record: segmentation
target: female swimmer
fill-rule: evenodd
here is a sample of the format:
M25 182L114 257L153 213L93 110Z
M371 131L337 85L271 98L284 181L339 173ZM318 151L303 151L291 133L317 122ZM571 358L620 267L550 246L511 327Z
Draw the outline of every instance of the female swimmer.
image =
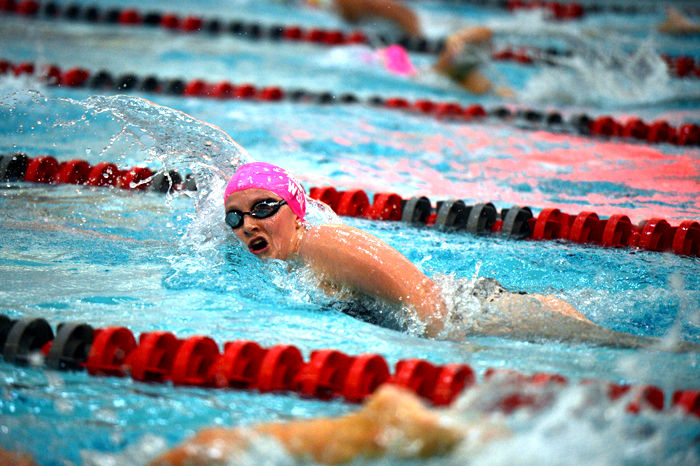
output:
M462 340L469 334L492 335L522 339L548 338L624 347L646 347L659 344L658 339L637 336L597 326L566 302L552 295L513 293L506 290L492 278L481 277L460 286L457 295L446 299L441 288L398 251L380 239L359 229L343 224L312 225L305 221L306 199L302 186L282 168L264 162L253 162L241 166L227 184L225 191L225 221L248 251L262 259L276 259L296 263L310 269L319 280L320 287L328 294L351 294L354 303L368 297L387 304L396 320L416 322L426 337ZM680 341L670 349L680 351L698 351L699 344ZM347 312L376 324L371 315L355 313L351 309Z
M380 239L359 229L341 224L310 225L305 221L306 201L303 187L282 168L264 162L253 162L241 166L230 180L225 191L225 222L251 253L262 259L276 259L295 262L309 267L320 280L322 288L328 292L348 290L398 306L409 316L423 324L426 335L431 337L444 336L445 322L459 320L449 308L442 295L441 288L398 251ZM497 308L503 311L519 314L524 321L528 319L521 309L538 309L550 314L594 326L591 322L567 303L553 296L525 295L508 292L492 279L484 278L476 280L470 292L483 308ZM497 327L485 321L479 323L479 327L493 333L499 333Z

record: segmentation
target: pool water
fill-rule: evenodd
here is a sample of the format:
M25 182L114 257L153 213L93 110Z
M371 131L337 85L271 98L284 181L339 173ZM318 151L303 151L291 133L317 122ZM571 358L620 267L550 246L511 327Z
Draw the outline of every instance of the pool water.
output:
M588 209L601 215L626 214L635 222L659 216L673 223L699 219L700 149L693 147L639 143L536 131L493 120L465 124L369 106L222 101L138 93L116 96L93 96L91 90L48 87L32 77L0 76L0 152L114 163L122 167L141 165L196 174L200 191L170 195L68 185L10 183L0 188L0 312L11 318L42 317L51 322L85 322L96 328L119 325L138 333L165 329L180 338L207 334L220 344L244 338L266 347L281 343L297 345L307 359L312 349L335 348L347 354L378 353L392 365L401 359L422 358L435 364L468 363L476 372L479 386L467 392L452 409L452 417L468 419L483 411L490 393L482 374L490 367L562 374L572 382L545 409L504 416L513 436L474 453L465 445L435 463L514 464L695 464L700 458L698 418L671 411L631 413L578 382L586 379L660 387L668 396L677 389L700 389L698 354L612 348L562 341L477 336L459 341L434 340L365 323L329 308L309 284L276 263L261 263L239 248L220 220L223 176L236 160L250 158L284 165L308 187L323 186L444 199L459 198L468 204L491 201L500 209L520 205L577 213ZM427 72L416 79L400 77L360 58L369 50L361 47L326 48L308 44L257 42L227 36L177 35L159 29L133 28L0 16L3 58L14 63L28 61L169 78L218 80L375 95L558 110L567 116L579 112L665 120L674 125L700 122L700 80L672 78L656 67L660 53L699 56L698 38L667 38L650 32L663 13L589 15L577 23L551 23L535 12L511 13L459 2L413 2L431 37L441 37L463 25L484 22L497 29L496 42L578 47L588 66L574 60L565 67L528 66L498 61L485 71L517 92L516 101L467 95ZM357 409L355 404L241 390L213 390L140 383L132 380L1 364L0 447L31 452L41 464L141 464L207 425L233 426L288 419L338 415ZM700 279L698 258L624 248L610 249L564 242L517 241L498 236L478 236L398 223L341 218L382 238L454 293L460 281L477 275L495 278L509 289L560 296L601 326L642 336L700 342ZM224 2L153 2L153 9L274 23L340 28L345 26L330 14L274 1L239 0ZM637 77L590 58L612 53L643 51L653 72ZM264 451L249 460L283 464L292 462L282 451ZM418 66L429 67L432 56L411 54Z

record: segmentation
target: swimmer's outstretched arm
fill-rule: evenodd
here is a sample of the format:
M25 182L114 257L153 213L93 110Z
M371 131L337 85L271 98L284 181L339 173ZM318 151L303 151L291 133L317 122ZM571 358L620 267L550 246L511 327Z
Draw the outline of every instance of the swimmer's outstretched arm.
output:
M416 37L421 35L421 30L419 18L412 9L395 0L334 0L334 5L340 14L346 21L354 23L367 18L378 17L394 22L402 29L405 34Z
M303 260L325 279L335 284L348 287L373 296L404 305L426 324L426 336L437 336L443 328L447 311L440 288L403 255L383 241L359 229L344 225L321 225L310 229L304 235L299 250L299 254Z
M448 453L467 433L466 429L453 425L446 425L437 411L427 409L414 394L396 386L384 384L370 397L361 410L341 417L258 425L248 429L229 429L215 428L204 430L178 447L168 452L153 462L154 465L179 465L230 464L237 454L244 451L256 437L265 436L275 439L293 456L301 460L310 458L319 463L336 464L365 458L374 458L388 451L405 458L420 458Z

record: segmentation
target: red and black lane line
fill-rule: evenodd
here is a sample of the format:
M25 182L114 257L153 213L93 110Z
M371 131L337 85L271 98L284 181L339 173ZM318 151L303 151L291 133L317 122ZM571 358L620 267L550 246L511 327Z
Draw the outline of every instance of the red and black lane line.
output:
M606 115L592 116L585 114L574 114L565 119L559 111L544 112L536 109L523 108L514 111L504 106L499 106L489 109L477 104L465 105L455 102L438 102L427 99L409 100L402 97L373 96L362 98L353 93L342 93L301 89L283 89L277 86L258 87L249 83L235 84L227 81L211 82L201 79L185 80L177 78L165 80L153 75L141 76L129 73L116 76L105 70L94 73L82 68L61 69L53 64L37 69L33 63L14 63L0 60L0 74L13 73L18 76L25 74L34 76L51 86L86 88L99 92L140 92L196 98L208 98L222 100L248 100L264 102L291 102L323 105L340 104L360 104L397 110L458 123L481 121L487 118L526 129L542 130L603 138L614 138L654 144L665 143L683 146L700 146L700 125L688 122L674 127L664 120L646 122L639 118L632 118L623 122Z
M370 395L382 384L389 383L405 387L436 406L449 405L464 391L477 386L477 377L470 365L459 363L437 365L422 359L398 360L392 372L386 360L378 354L348 355L335 349L313 350L305 361L301 351L294 345L280 344L265 348L253 341L242 340L226 342L222 350L212 338L205 336L193 336L182 339L167 331L142 332L137 339L128 328L116 326L96 329L85 323L65 322L57 325L55 334L49 323L43 318L25 318L14 320L0 314L0 353L7 364L42 366L54 370L86 371L93 376L130 377L138 382L151 383L171 383L176 386L195 386L208 388L257 390L262 393L274 392L295 393L302 397L326 400L341 398L348 402L359 403ZM521 408L538 409L550 403L555 392L571 383L565 376L550 373L522 374L512 370L490 368L482 376L482 382L505 388L491 403L489 409L509 413ZM603 382L607 396L611 401L626 396L626 410L634 414L644 411L678 410L692 416L700 417L700 390L676 390L667 402L661 389L651 385L632 386ZM581 384L598 383L591 380L580 380Z
M591 211L569 214L553 208L544 209L535 217L530 206L516 206L497 210L493 203L487 202L468 205L458 199L441 200L434 203L426 196L415 196L407 200L392 192L375 193L371 203L366 192L358 189L340 191L333 187L310 187L309 196L326 204L340 216L361 217L373 220L397 221L434 227L450 232L465 232L477 235L496 235L519 239L544 240L562 240L605 247L624 247L689 256L700 256L700 222L685 219L676 226L657 216L634 225L628 216L619 214L604 218ZM92 166L86 161L76 159L60 163L52 156L29 157L22 153L0 155L0 182L22 181L49 184L74 184L110 187L140 191L148 190L163 193L185 190L197 190L196 181L191 174L184 176L173 170L155 173L147 167L120 169L114 163L102 162Z

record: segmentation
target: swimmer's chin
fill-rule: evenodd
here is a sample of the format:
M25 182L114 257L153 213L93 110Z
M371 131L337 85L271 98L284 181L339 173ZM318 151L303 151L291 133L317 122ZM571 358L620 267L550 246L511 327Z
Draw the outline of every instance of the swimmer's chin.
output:
M289 259L278 252L273 250L268 244L265 248L259 250L255 250L248 248L248 252L249 252L259 259L264 261L273 260L287 261Z

